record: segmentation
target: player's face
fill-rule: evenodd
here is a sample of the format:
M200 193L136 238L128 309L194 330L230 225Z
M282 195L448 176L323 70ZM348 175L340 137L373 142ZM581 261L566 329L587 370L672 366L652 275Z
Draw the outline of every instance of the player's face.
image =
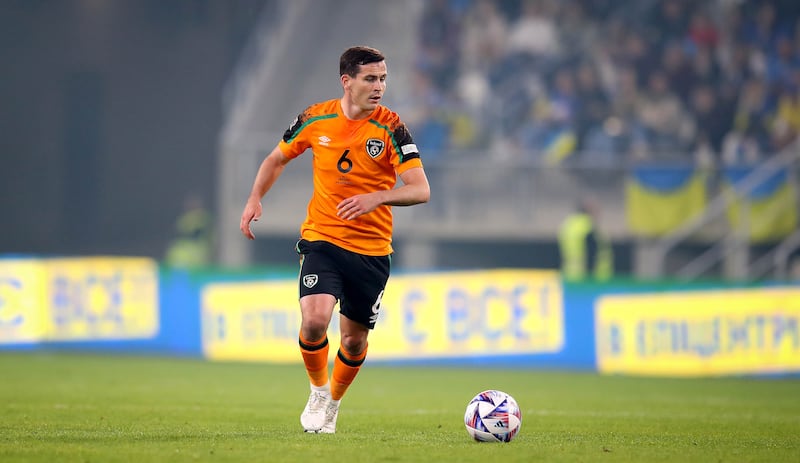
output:
M385 91L386 87L387 69L385 61L381 61L360 66L360 72L354 77L348 78L345 85L349 90L351 100L353 104L363 111L373 111L378 105Z

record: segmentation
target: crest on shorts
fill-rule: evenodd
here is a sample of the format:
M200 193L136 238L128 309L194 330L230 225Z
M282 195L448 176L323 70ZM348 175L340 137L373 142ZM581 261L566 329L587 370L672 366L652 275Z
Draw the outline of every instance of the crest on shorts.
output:
M318 275L316 274L309 274L302 277L302 281L304 286L308 288L312 288L313 287L317 284L318 280Z
M381 140L373 138L371 138L366 141L366 150L370 157L375 158L379 156L383 152L385 147L385 143Z

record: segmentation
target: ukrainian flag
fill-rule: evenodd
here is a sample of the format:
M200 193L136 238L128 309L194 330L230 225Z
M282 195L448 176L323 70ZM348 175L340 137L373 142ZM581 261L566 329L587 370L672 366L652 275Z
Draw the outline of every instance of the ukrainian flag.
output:
M707 196L706 173L692 165L673 165L647 164L637 166L630 172L626 181L625 197L627 221L631 231L636 235L646 237L656 237L665 235L677 229L703 212L706 206Z
M722 173L723 193L729 198L729 206L727 210L727 218L732 228L742 231L749 227L749 240L755 243L766 243L778 241L792 233L797 228L798 220L796 187L790 179L790 170L782 168L756 185L749 193L743 192L740 183L756 170L757 166L732 166L724 169Z

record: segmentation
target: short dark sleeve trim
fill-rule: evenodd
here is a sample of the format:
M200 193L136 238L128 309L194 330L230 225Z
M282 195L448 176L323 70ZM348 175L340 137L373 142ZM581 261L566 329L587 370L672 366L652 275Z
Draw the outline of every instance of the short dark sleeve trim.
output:
M418 148L414 143L410 133L405 124L401 123L393 131L388 127L371 118L369 122L385 130L389 135L390 140L396 153L397 153L401 163L402 163L410 159L420 158Z

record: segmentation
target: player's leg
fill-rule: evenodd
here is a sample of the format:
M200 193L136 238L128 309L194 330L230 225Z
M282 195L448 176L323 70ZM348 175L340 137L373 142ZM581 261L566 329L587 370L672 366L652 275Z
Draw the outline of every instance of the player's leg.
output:
M334 366L331 384L331 394L333 400L341 400L349 386L351 385L366 357L368 345L367 339L369 331L368 327L341 314L340 319L341 343L334 361Z
M370 330L374 328L377 319L384 290L389 276L390 256L364 256L352 253L347 254L347 269L343 295L340 301L340 323L341 343L334 361L331 384L331 401L327 411L326 423L320 432L331 433L335 432L340 401L354 380L366 358L368 344L367 339Z
M317 432L324 426L326 409L330 401L330 386L328 378L328 359L329 349L327 335L327 330L338 296L341 292L342 282L337 272L334 260L319 243L300 240L297 246L298 253L302 255L299 282L299 287L301 314L301 324L299 336L299 346L309 379L311 389L308 401L301 415L301 424L307 432Z
M334 360L332 387L332 396L334 400L340 400L354 379L365 359L367 351L367 338L370 330L374 328L377 320L381 302L390 271L390 256L365 256L348 252L346 276L344 282L343 295L340 301L340 328L341 336L340 347Z
M301 326L299 336L299 343L301 352L311 384L318 387L328 386L328 356L329 348L327 334L327 329L330 322L336 301L335 297L329 294L314 294L305 296L300 299L301 313Z
M306 432L317 432L324 426L327 408L331 398L331 390L328 377L328 360L329 346L326 332L337 299L330 294L314 294L302 297L300 301L302 318L299 339L300 350L310 382L310 393L308 401L301 416L301 424Z
M325 433L335 433L340 402L345 393L357 375L366 357L368 344L367 339L369 329L361 323L350 320L342 314L340 318L341 338L341 344L334 361L334 365L331 382L331 400L327 407L325 422L320 432Z

